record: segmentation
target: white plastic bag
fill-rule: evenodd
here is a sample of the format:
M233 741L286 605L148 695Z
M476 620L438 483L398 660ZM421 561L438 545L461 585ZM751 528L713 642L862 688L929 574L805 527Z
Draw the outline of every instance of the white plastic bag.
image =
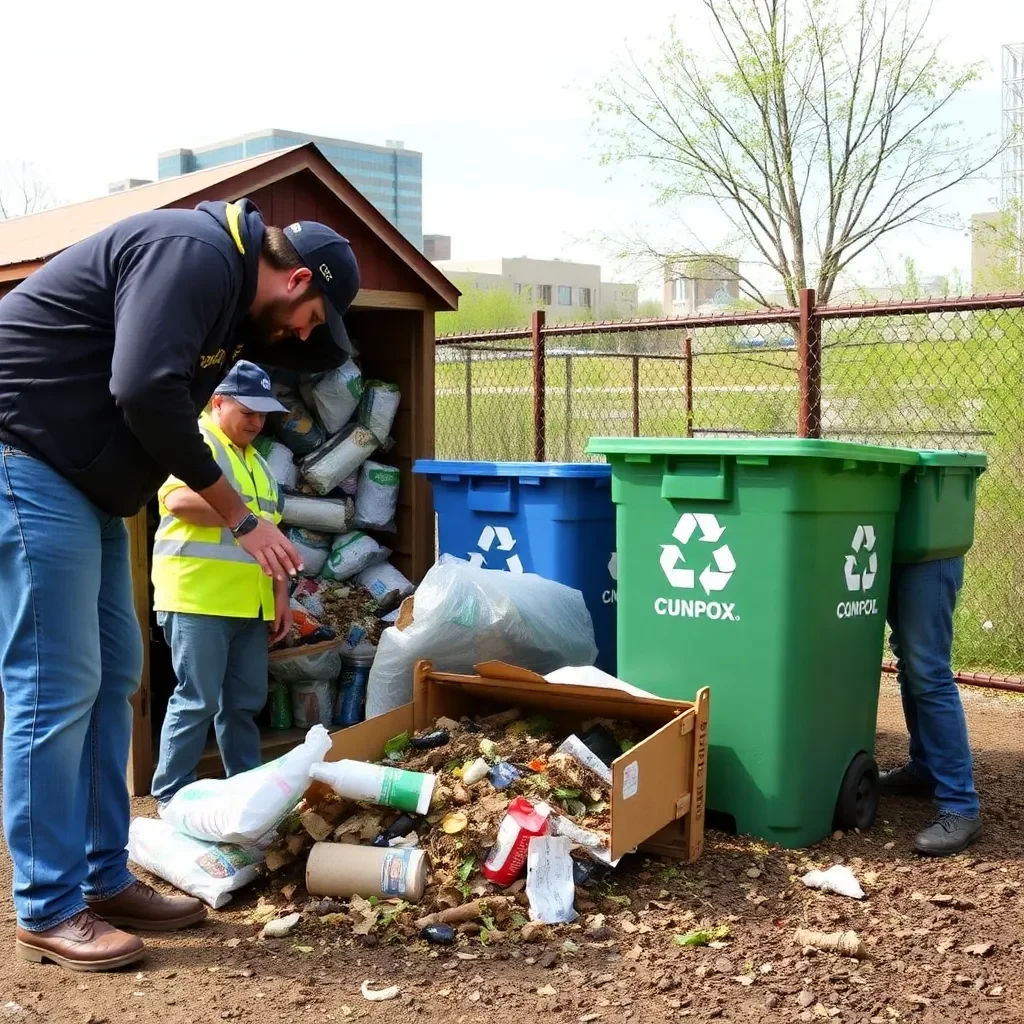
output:
M283 489L293 489L297 487L299 482L299 471L291 450L285 445L278 441L272 441L268 447L267 453L264 458L274 478Z
M282 515L283 522L289 525L335 535L347 532L351 529L354 510L354 504L350 498L320 498L286 493Z
M301 389L303 397L310 409L314 411L319 421L328 435L333 435L341 431L355 413L363 393L362 373L351 359L347 359L341 366L317 375Z
M221 908L231 900L233 892L251 883L259 876L265 853L259 844L243 845L205 842L180 832L165 821L149 818L135 818L129 827L128 856L131 861L184 892L202 900L214 909Z
M415 587L402 573L386 561L373 564L356 575L355 582L368 590L375 600L380 611L386 612L400 604L402 600L414 592Z
M366 383L359 409L358 418L360 424L371 432L382 445L389 436L400 403L400 392L397 385L377 380L371 380Z
M269 675L272 680L290 685L315 681L336 682L341 670L341 656L337 646L316 651L304 652L301 647L289 649L286 655L271 658L269 662Z
M570 923L578 917L574 907L575 890L572 858L570 852L572 844L568 837L544 835L531 839L528 846L526 891L529 902L529 911L531 920L548 924Z
M324 578L340 581L349 579L375 563L386 560L390 554L389 550L367 535L359 531L354 531L336 537L321 572Z
M366 718L383 714L411 700L413 668L419 659L431 659L440 672L474 673L474 666L484 661L501 660L542 674L567 664L579 665L592 664L597 655L592 620L580 592L533 574L514 574L498 570L479 569L448 555L427 572L414 597L412 623L402 630L392 626L383 632L369 677Z
M286 535L296 548L303 562L302 575L312 577L319 576L325 565L331 546L333 538L330 534L298 527L291 527L286 531Z
M355 499L355 525L363 529L374 529L392 532L396 530L395 517L399 493L400 472L396 467L388 466L368 459L360 469L358 487Z
M297 728L310 728L318 724L327 727L332 726L332 714L334 702L334 691L333 680L318 679L293 682L289 687L291 699L294 725Z
M801 879L805 886L857 899L863 899L865 895L864 891L850 868L845 865L835 864L825 871L813 870L806 873Z
M255 769L224 779L200 779L180 789L160 811L161 818L178 830L207 841L222 843L251 844L263 838L297 805L308 785L309 766L323 759L332 745L327 729L319 725L309 730L303 743L282 756Z
M380 444L372 432L365 428L353 424L302 460L300 468L303 477L318 494L326 495L357 470Z
M275 435L297 456L306 456L324 444L325 436L322 429L315 420L298 393L291 388L275 383L273 390L274 397L288 409L288 414L271 414L270 418Z

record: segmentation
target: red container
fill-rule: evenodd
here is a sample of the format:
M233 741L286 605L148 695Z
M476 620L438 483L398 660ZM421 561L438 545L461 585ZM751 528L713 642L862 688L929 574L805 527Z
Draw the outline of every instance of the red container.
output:
M482 867L482 872L492 883L502 886L509 886L520 876L526 863L530 839L546 834L548 827L548 808L541 812L525 797L517 797L509 805L505 816L500 825L496 841Z

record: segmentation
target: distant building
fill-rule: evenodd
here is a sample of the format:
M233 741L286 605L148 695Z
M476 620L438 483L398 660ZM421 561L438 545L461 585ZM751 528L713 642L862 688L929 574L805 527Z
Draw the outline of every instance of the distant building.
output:
M427 259L433 262L451 259L451 236L438 234L424 234L423 239L423 252Z
M132 178L127 178L120 181L112 183L108 186L108 194L112 194L121 192L152 183L150 179Z
M158 155L158 177L162 179L190 173L273 151L314 142L327 160L341 173L411 242L422 251L423 245L422 218L422 154L405 148L402 141L388 141L385 146L375 146L340 139L278 129L269 129L194 149L175 149Z
M553 315L579 313L586 309L595 317L613 316L628 317L635 313L638 303L639 285L601 281L601 266L561 260L541 260L520 257L465 261L453 260L439 260L434 263L444 274L460 285L484 289L505 287L527 299L534 308L543 308Z
M971 215L971 287L973 293L978 294L1003 290L1007 285L1007 279L1012 273L1012 261L1008 259L1008 237L1012 229L1012 218L998 210Z
M663 307L666 315L675 316L694 314L704 309L727 306L739 300L739 260L723 254L681 259L664 267Z

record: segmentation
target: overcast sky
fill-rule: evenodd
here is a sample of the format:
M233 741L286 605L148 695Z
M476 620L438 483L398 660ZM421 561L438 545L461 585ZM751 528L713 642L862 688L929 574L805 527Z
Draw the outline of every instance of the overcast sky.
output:
M53 0L47 3L6 3L0 21L0 85L4 101L0 122L0 161L32 160L63 202L105 193L107 182L128 176L155 177L157 152L179 146L192 147L272 126L381 144L395 138L424 154L424 230L452 234L455 259L518 255L583 259L601 262L621 279L631 276L629 267L614 267L597 239L656 223L645 189L629 174L617 174L614 184L597 164L598 141L591 128L590 90L625 51L648 52L673 15L693 39L701 38L697 0L637 0L605 6L594 0L525 0L497 5L468 0L292 3L184 0L171 4L103 0L89 4ZM962 110L979 133L1000 129L1000 44L1024 40L1024 5L1017 0L935 0L933 34L947 39L947 57L961 61L988 60L988 73ZM923 275L970 269L966 233L911 229L889 243L879 259L860 264L862 284L911 254ZM988 206L999 187L983 181L950 197L950 209L964 216Z

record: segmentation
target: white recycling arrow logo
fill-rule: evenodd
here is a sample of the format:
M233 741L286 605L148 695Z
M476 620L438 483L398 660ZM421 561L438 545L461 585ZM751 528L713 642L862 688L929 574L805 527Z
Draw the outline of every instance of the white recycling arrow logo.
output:
M469 552L469 560L471 565L478 568L484 568L486 564L486 553L491 551L497 541L496 551L501 552L513 552L517 542L508 527L487 525L482 530L477 546L480 550ZM505 560L505 568L511 573L521 573L525 571L520 558L518 554L512 553Z
M728 544L724 544L711 551L710 561L697 577L695 570L687 567L685 556L678 545L661 545L660 565L670 585L678 589L693 589L698 579L706 594L724 590L737 566ZM679 519L671 535L684 547L688 544L695 532L699 530L699 541L715 545L726 531L714 514L700 513L685 513Z
M867 591L873 586L877 573L878 560L875 548L875 530L873 524L857 525L851 544L853 553L845 556L844 574L847 587L850 592ZM857 569L862 550L867 553L866 568L862 570Z
M610 557L608 564L608 571L613 581L617 582L617 552L613 552Z

